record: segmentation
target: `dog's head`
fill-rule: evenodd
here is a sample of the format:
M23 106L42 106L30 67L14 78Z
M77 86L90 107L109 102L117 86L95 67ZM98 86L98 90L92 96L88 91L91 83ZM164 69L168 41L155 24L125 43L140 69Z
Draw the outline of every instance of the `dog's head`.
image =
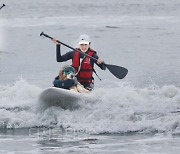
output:
M68 66L63 67L63 71L62 69L60 73L61 75L61 79L64 80L69 79L73 79L75 75L75 71L73 67L68 65Z

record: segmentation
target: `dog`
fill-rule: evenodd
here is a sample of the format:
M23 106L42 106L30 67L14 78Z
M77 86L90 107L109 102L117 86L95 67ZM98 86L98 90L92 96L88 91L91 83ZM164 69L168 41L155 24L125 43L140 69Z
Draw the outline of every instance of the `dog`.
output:
M68 89L70 90L81 93L87 93L90 91L86 89L85 89L83 85L82 85L76 80L75 75L75 71L73 67L69 65L66 65L60 70L59 75L59 79L62 80L66 80L71 79L75 80L76 84Z

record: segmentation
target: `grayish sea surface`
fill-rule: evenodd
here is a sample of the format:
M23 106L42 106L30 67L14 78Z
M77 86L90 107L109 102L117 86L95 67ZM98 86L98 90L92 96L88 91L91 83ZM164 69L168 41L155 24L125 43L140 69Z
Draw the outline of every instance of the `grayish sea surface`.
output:
M180 70L180 46L179 42L180 38L180 0L93 0L89 1L81 0L63 0L59 1L55 0L48 1L42 0L8 0L0 2L7 6L0 10L0 153L71 153L93 153L152 154L178 154L180 149ZM78 102L82 106L77 110L71 111L62 109L54 106L44 109L38 99L41 92L46 88L50 87L54 78L58 73L59 69L65 64L69 64L72 62L57 63L56 58L55 45L48 39L39 36L42 31L73 47L77 47L77 41L80 34L85 33L91 36L92 47L105 62L109 64L113 64L125 67L129 70L127 77L122 80L116 79L108 70L103 71L96 67L95 68L102 81L95 76L95 90L89 95L93 98L98 98L97 102ZM69 52L68 48L62 46L62 53Z

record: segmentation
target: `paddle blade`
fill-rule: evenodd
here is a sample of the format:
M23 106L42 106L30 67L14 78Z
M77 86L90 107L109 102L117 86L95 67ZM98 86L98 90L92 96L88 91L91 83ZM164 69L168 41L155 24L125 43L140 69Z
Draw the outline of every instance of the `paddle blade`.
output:
M113 75L119 79L122 79L127 75L128 71L126 68L120 66L108 64L105 64L107 68Z

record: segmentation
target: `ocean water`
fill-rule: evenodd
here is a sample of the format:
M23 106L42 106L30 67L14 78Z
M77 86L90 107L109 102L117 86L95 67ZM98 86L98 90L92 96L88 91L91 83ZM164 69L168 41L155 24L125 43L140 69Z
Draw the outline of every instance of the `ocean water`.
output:
M6 6L0 12L0 153L90 153L155 154L178 154L180 149L180 74L179 70L180 64L180 47L179 43L180 31L180 2L177 0L153 0L149 1L145 0L93 0L89 1L79 0L75 1L71 0L52 1L38 0L21 0L17 1L9 0L5 1ZM90 97L99 99L95 102L81 101L79 109L71 111L62 109L54 106L47 108L43 108L43 104L38 99L41 92L46 88L52 86L52 82L61 67L66 64L70 64L70 61L62 63L56 63L56 56L55 45L48 39L39 36L42 31L73 47L77 47L77 40L80 34L85 33L90 35L93 48L97 51L99 56L107 63L126 67L129 71L128 75L122 80L117 79L107 70L102 72L97 66L95 69L102 80L100 81L95 75L95 88L90 95ZM62 54L70 51L66 47L62 47Z

